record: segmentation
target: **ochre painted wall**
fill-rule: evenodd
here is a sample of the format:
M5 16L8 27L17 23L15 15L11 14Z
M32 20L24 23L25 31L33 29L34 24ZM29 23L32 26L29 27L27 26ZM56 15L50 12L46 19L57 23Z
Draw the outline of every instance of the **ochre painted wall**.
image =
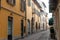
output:
M1 0L1 6L5 8L14 12L23 16L25 16L24 12L21 12L20 7L21 9L20 0L14 0L16 1L14 6L10 5L7 1L8 0Z
M16 0L16 2L14 6L11 5L7 3L7 0L1 0L1 4L0 17L1 18L0 21L0 36L1 34L0 39L4 39L3 40L8 38L8 16L13 17L13 31L12 35L13 33L13 38L19 37L20 39L21 33L21 21L23 18L24 22L24 26L26 26L25 23L25 17L24 19L25 15L25 12L21 11L20 8L21 4L20 6L20 0Z
M10 15L11 13L11 12L4 10L6 9L1 9L0 17L1 19L0 18L0 23L1 31L0 29L1 33L0 36L1 34L1 38L7 38L8 34L8 16L13 17L13 36L19 36L21 33L21 28L20 30L21 26L21 23L20 25L22 17L19 16L15 14Z

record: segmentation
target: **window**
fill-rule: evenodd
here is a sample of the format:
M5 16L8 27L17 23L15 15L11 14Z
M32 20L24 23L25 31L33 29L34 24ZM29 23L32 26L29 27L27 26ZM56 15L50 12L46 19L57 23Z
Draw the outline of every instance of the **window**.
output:
M25 0L21 0L21 11L25 11L26 7L26 5Z
M15 5L15 0L7 0L8 3L12 5Z
M32 7L34 10L35 7L33 3L32 2Z
M31 4L31 0L28 0L28 6L32 5Z
M0 10L1 8L1 0L0 1Z

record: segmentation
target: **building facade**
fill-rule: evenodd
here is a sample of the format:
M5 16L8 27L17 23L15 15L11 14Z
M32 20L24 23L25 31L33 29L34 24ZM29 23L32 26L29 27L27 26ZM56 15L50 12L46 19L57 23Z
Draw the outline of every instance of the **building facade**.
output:
M27 24L26 22L27 26L26 24L27 28L26 27L27 30L27 35L30 35L31 33L31 22L32 16L32 12L31 1L33 0L26 0L26 20Z
M40 27L41 21L40 12L41 8L39 4L36 0L0 0L1 5L0 6L0 19L1 17L0 22L0 40L19 40L17 39L22 38L35 32L40 31Z
M56 38L57 38L57 40L60 40L60 0L50 0L50 3L52 3L52 4L50 4L50 7L51 9L50 9L50 12L52 12L53 13L53 18L54 18L54 25L53 25L54 28L56 33ZM53 4L54 4L54 5ZM53 7L52 7L53 6Z
M40 30L40 22L41 24L40 19L40 10L41 8L38 2L36 1L38 0L33 0L32 3L32 15L33 21L32 19L33 23L33 27L32 25L33 31L34 32L36 32Z
M1 20L0 21L0 28L1 26L0 30L1 28L0 33L1 33L0 36L0 40L14 40L18 38L23 36L25 34L24 31L25 26L26 28L25 21L25 0L1 0L1 4L0 15Z
M54 17L53 15L54 19L54 24L55 28L54 26L56 32L56 36L57 40L60 40L60 0L59 1L58 5L54 13L53 12Z
M41 24L41 29L39 30L47 30L48 28L48 20L47 13L43 12L42 12L44 14L39 15L41 16L41 22L40 26Z

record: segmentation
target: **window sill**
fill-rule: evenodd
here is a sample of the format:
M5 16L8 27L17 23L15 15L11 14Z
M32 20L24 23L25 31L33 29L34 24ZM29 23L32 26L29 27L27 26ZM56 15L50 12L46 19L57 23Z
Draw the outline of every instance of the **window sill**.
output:
M14 6L15 6L15 4L7 2L9 5Z

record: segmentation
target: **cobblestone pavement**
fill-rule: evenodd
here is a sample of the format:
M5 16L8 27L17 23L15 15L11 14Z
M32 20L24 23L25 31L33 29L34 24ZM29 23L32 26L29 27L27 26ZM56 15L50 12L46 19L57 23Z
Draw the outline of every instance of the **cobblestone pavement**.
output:
M25 39L18 39L21 40L53 40L51 39L50 39L49 34L49 30L45 31L44 31L34 34L24 38Z

